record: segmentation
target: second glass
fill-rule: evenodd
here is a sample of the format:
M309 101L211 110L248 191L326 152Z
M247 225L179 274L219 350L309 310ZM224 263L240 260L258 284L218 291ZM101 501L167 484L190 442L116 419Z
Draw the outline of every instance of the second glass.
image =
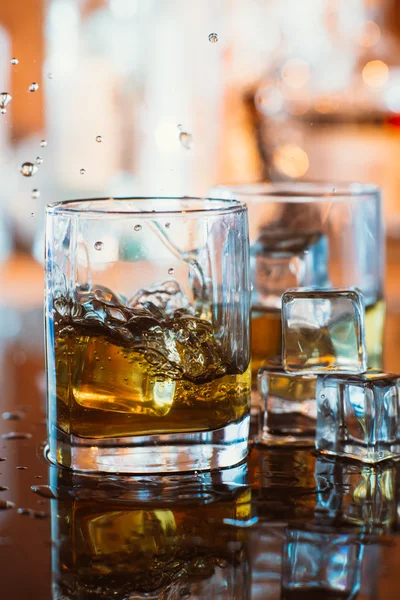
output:
M48 382L49 459L81 471L146 472L191 471L230 466L243 460L247 453L251 381L249 335L250 291L247 208L237 201L182 198L128 198L62 202L47 207L46 252L46 347Z
M384 262L384 236L379 189L372 185L362 184L335 185L312 182L261 183L226 186L217 186L210 194L215 197L234 198L247 203L249 212L251 270L253 286L252 299L252 370L254 387L258 370L268 361L280 362L282 333L281 328L281 296L287 289L296 287L335 288L357 287L363 293L366 311L366 343L369 367L382 368L382 344L385 313L383 294Z

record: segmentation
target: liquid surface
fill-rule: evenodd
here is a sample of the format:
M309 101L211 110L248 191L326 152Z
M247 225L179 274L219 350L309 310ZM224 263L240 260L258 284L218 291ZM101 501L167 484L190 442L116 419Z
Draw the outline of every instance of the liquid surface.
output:
M57 412L57 426L65 433L83 437L99 438L157 433L184 432L213 430L240 419L247 413L250 390L250 370L241 368L229 361L215 336L211 323L192 315L189 308L175 308L183 302L179 288L175 282L168 282L157 290L143 292L126 305L108 290L97 288L95 292L81 294L75 304L60 296L54 302L54 336L55 370L50 376L51 395L56 396Z

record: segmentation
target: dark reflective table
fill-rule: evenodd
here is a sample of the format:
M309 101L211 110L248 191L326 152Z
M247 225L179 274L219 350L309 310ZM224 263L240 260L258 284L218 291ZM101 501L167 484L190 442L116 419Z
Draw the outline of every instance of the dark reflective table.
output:
M0 596L1 600L138 599L297 599L399 599L400 545L397 533L400 516L400 463L385 463L375 467L317 457L311 450L279 450L253 446L247 463L225 471L176 477L148 477L130 478L81 476L50 466L43 457L45 437L45 389L41 308L2 308L0 322L0 379L1 383L0 452ZM386 345L390 350L389 369L400 371L400 352L395 353L400 324L400 315L393 313L388 316Z

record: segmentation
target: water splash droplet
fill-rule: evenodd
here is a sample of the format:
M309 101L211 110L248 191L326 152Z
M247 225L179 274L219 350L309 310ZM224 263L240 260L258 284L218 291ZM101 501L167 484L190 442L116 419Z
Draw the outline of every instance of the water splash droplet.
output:
M103 141L103 137L101 135L97 135L96 138L96 142L101 143Z
M39 156L37 156L35 162L37 163L35 164L41 165L43 162L43 158Z
M168 274L171 275L175 274L174 273L174 268L169 268L168 270Z
M18 508L17 513L24 516L31 516L32 509L22 508Z
M13 57L13 59L12 57L10 61L11 63L11 64L15 65L19 64L19 60L17 58Z
M95 241L94 247L97 251L101 251L103 249L104 245L102 241L97 241L96 243Z
M34 164L30 162L26 162L22 164L20 168L20 172L26 177L30 177L34 175L36 173L38 169L37 165Z
M34 199L38 199L40 196L40 192L37 188L33 189L31 193L31 197Z
M47 76L48 78L49 79L53 79L54 75L50 72L50 74L49 72Z
M15 508L15 503L14 503L10 501L2 500L0 498L0 510L5 510Z
M208 37L209 42L214 43L218 42L218 34L214 32L212 33L210 33Z
M80 169L80 174L83 175L86 173L86 170L83 168Z
M4 108L5 109L0 109L1 114L6 114L7 112L8 111Z
M2 434L1 438L5 440L27 440L32 438L32 434L28 433L14 432L9 432L11 433Z
M166 229L170 228L170 224L171 226L170 222L166 222L168 223L165 223L165 228L168 228Z
M36 92L39 88L39 84L35 82L34 82L30 84L29 89L30 92Z
M5 412L2 414L2 418L5 420L20 420L24 418L25 416L25 414L21 411L17 411L13 412Z
M0 109L5 110L5 107L9 104L12 99L12 97L9 93L5 92L4 92L0 94Z
M44 498L51 499L56 499L57 497L52 490L48 485L33 485L32 487L31 485L31 490L35 493Z
M179 140L181 144L184 148L188 150L192 148L193 146L193 140L192 135L184 131L180 131L182 132L179 135Z
M10 489L6 486L0 486L0 492L4 491L8 491Z
M29 469L25 466L17 466L16 469L19 470L26 470Z
M47 145L47 141L43 139L43 140L40 141L40 146L42 147L46 147Z
M140 231L142 230L142 226L138 224L134 226L134 230L136 231Z

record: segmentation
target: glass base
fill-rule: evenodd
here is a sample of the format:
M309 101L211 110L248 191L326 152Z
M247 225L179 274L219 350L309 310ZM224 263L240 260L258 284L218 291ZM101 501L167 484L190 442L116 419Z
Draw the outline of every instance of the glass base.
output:
M349 444L343 444L342 446L335 449L317 447L317 452L323 455L332 456L354 460L363 463L372 465L389 460L398 460L400 457L400 448L398 444L395 446L389 446L383 449L381 444L378 450L367 449L361 445Z
M84 472L125 473L133 474L205 471L235 466L247 457L250 416L246 415L240 422L235 422L217 430L201 432L138 436L102 439L80 438L73 435L69 436L55 427L51 432L47 456L50 461L71 469Z
M306 448L315 446L315 436L311 435L297 435L290 433L276 434L264 431L256 439L256 443L263 445L285 447L306 447Z

